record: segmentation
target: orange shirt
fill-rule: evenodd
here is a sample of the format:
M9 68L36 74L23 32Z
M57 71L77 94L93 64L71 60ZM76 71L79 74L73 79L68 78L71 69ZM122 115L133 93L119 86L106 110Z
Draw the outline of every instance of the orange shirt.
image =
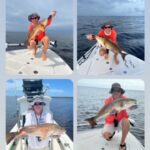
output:
M41 41L44 36L46 35L45 31L43 32L41 31L39 35L36 36L34 40ZM35 26L35 24L31 23L28 28L29 31L31 32ZM48 19L46 27L50 25L52 21L52 18Z
M117 34L115 29L113 29L111 30L111 34L110 35L106 35L103 29L101 29L97 35L100 37L102 37L112 41L112 42L117 43Z
M105 119L105 123L108 124L113 124L114 123L114 119L118 119L116 120L120 121L124 118L128 118L128 114L126 110L123 110L119 112L118 111L117 116L113 115L111 115L111 114L106 117ZM112 96L106 99L105 100L105 104L108 104L113 102L113 100ZM121 98L127 98L127 97L122 95Z

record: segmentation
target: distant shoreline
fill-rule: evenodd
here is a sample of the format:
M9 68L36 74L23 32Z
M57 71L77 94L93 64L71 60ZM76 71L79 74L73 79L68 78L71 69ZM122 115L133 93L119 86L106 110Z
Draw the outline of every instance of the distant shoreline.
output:
M74 98L70 96L63 96L65 97L57 96L56 97L54 96L44 95L47 96L48 96L52 98ZM19 95L21 96L16 95L18 96L12 95L14 96L8 95L5 96L8 97L18 97L16 98L21 97L25 95Z

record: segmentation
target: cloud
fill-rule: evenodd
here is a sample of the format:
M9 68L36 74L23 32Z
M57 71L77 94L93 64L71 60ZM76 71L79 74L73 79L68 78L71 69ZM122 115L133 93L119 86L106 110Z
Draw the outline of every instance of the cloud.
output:
M97 79L93 80L89 79L84 79L86 80L81 80L78 82L78 86L96 87L105 88L110 88L113 83L117 82L121 84L122 88L130 90L144 90L144 82L142 80L136 79Z
M21 30L26 31L29 23L27 18L30 13L36 12L41 15L41 19L47 18L50 13L52 10L56 10L57 12L57 14L53 21L52 26L57 26L61 27L62 25L65 26L65 25L67 26L68 24L72 26L73 22L73 0L62 0L64 1L56 0L43 0L45 1L37 0L31 0L33 1L27 0L23 1L17 0L9 1L7 0L6 3L6 10L7 30L16 30L20 31Z
M95 0L78 0L78 15L81 16L139 16L144 15L144 1L142 0L127 0L123 1L117 0L112 1L112 0L99 1Z

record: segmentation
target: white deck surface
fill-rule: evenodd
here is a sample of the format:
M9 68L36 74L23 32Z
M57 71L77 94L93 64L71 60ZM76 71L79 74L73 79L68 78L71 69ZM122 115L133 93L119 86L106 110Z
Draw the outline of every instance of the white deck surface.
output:
M121 137L121 132L117 132L114 136L111 141L107 141L102 137L101 132L102 132L101 129L91 129L90 131L86 131L78 132L77 137L77 150L119 150L119 148ZM130 133L129 133L126 140L127 150L144 150L144 148L140 142Z
M23 75L68 75L72 73L72 71L71 69L66 63L63 59L54 52L52 50L48 50L47 54L47 58L48 57L46 61L42 61L41 56L42 51L39 50L35 58L32 55L32 51L27 49L22 49L24 50L18 50L6 52L6 70L7 74L12 75L22 74Z
M118 56L119 60L119 64L117 65L115 64L114 59L114 55L110 50L109 53L109 58L108 60L104 59L104 57L99 55L99 49L97 46L92 52L87 60L78 67L78 73L81 75L91 75L95 76L102 75L136 75L143 74L144 70L144 61L143 61L136 57L132 55L128 54L125 58L127 62L125 66L125 60L124 62L120 54Z

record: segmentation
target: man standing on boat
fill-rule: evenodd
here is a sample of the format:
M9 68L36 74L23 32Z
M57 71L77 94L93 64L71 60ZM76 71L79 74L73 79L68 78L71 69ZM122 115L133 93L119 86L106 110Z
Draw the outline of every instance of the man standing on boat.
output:
M106 38L107 39L111 41L116 44L117 44L117 33L113 26L108 23L107 23L103 25L97 35L100 37ZM105 59L108 59L109 49L103 48L102 47L99 51L99 55L102 56L104 56ZM88 40L95 40L95 36L94 38L93 34L89 34L86 36ZM118 57L117 59L117 55L114 55L114 59L116 64L120 63L119 62Z
M36 96L33 98L33 102L31 104L32 108L32 112L28 113L27 112L25 126L32 125L37 125L45 123L54 123L53 118L52 120L52 115L49 113L44 111L44 107L45 103L42 99L44 98L40 96ZM38 137L33 136L29 137L28 138L28 150L49 150L49 139L46 139L42 140Z
M102 134L105 139L109 141L112 139L115 134L115 131L121 129L122 131L122 136L120 145L120 149L118 150L126 150L126 146L125 141L130 128L130 121L128 119L128 112L127 114L126 110L122 110L119 112L118 112L114 109L113 108L112 113L105 118L105 123L103 128L103 132ZM126 93L125 92L124 89L122 89L120 84L118 83L113 83L110 91L111 95L109 98L105 99L105 105L111 103L117 99L122 98L128 98L122 94ZM96 124L97 126L96 119L100 118L99 117L99 111L96 116L88 119L87 120L93 128Z
M49 40L50 40L48 36L46 35L45 31L41 31L37 34L39 35L37 35L29 41L28 42L28 47L29 49L33 49L33 56L35 56L37 51L37 45L39 41L43 44L42 60L46 60L47 58L46 54L49 47ZM28 17L28 20L31 22L28 29L27 39L28 39L31 33L39 22L40 18L40 16L36 13L32 13L34 14L30 14ZM45 27L45 28L49 26L51 23L56 14L56 11L52 11L47 19L47 23Z

